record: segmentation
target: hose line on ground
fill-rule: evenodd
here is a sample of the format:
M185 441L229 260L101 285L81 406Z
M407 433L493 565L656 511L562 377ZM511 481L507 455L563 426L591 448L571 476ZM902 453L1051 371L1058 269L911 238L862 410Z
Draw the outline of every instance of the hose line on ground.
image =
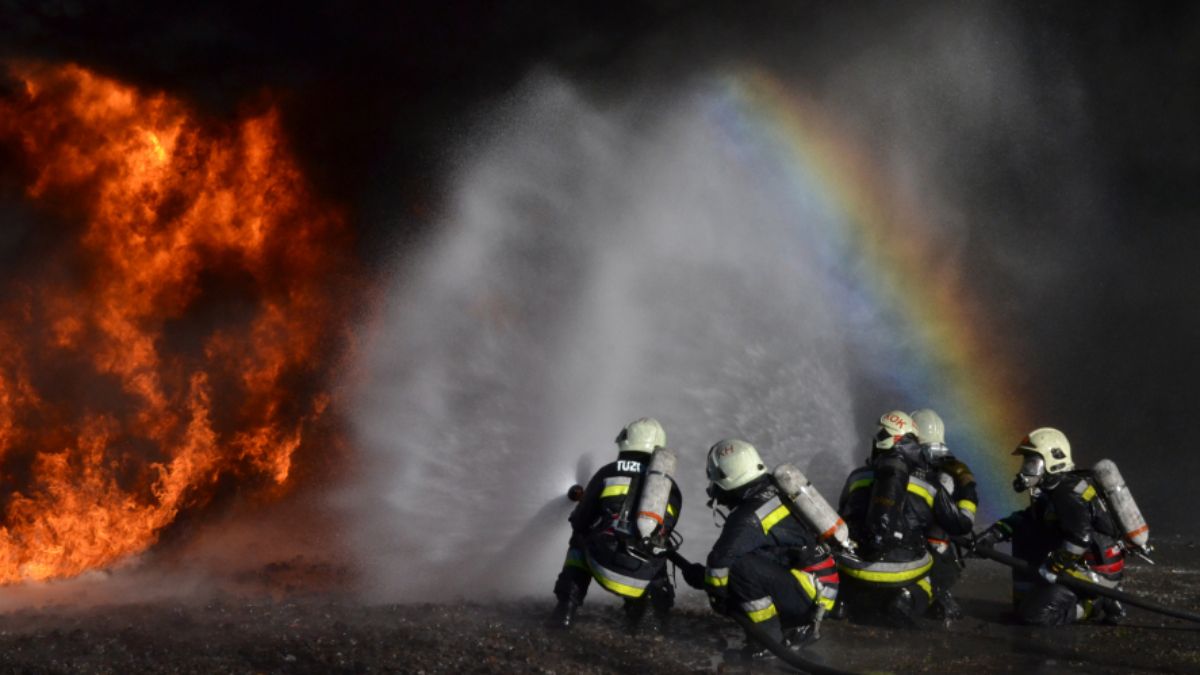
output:
M1161 614L1189 621L1200 623L1200 614L1165 606L1119 590L1109 588L1065 574L1059 574L1055 583L1079 592L1107 597L1130 605ZM1038 575L1036 569L1026 561L998 551L990 547L978 546L972 550L976 555L995 561L1032 576Z

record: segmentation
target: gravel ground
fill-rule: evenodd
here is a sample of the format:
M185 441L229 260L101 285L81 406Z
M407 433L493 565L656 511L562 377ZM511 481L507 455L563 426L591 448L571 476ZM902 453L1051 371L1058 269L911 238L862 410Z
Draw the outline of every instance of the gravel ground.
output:
M289 594L220 596L204 601L26 609L0 616L0 671L38 673L336 673L379 672L428 673L646 673L748 672L722 664L720 650L741 645L738 631L727 621L708 613L699 594L683 591L681 605L664 631L636 637L623 633L619 608L605 598L591 598L573 631L548 631L540 625L553 604L551 597L499 603L369 605L333 593ZM931 622L921 630L888 630L829 620L821 641L810 647L807 654L837 668L861 672L991 673L996 672L1057 673L1200 672L1200 626L1134 609L1125 624L1115 627L1088 625L1039 630L1013 625L1008 617L1006 569L992 562L972 561L958 592L968 617L949 626ZM1200 548L1191 541L1160 545L1159 566L1133 565L1126 588L1163 604L1200 612ZM758 670L777 671L781 668L767 664Z

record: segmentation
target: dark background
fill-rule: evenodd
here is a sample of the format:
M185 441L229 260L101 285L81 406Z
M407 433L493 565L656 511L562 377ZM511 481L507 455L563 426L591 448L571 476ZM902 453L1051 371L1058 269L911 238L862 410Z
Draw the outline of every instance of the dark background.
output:
M1092 455L1095 447L1118 460L1154 524L1187 531L1190 477L1200 474L1196 450L1200 371L1194 349L1200 337L1200 285L1195 275L1200 209L1200 7L1192 3L1020 3L989 4L972 26L979 40L1006 41L1032 79L1022 120L937 119L939 106L930 105L930 118L967 142L945 158L961 192L987 225L971 230L963 251L984 291L994 293L994 329L1017 357L1015 380L1038 420L1067 430L1078 453ZM904 57L890 36L897 30L938 40L938 16L958 12L957 3L741 3L660 1L639 3L284 3L30 2L3 0L0 4L0 58L75 61L115 77L182 97L214 116L229 116L267 91L279 99L290 136L319 192L351 211L361 263L368 273L385 263L377 252L399 245L429 228L445 187L446 149L479 123L480 108L513 87L532 67L549 65L588 85L598 97L628 81L671 81L710 64L751 59L786 73L793 84L828 93L849 76L838 65L868 49ZM46 237L22 218L7 185L0 253L23 256ZM1020 143L1005 131L1020 126ZM1063 191L1082 182L1086 191Z

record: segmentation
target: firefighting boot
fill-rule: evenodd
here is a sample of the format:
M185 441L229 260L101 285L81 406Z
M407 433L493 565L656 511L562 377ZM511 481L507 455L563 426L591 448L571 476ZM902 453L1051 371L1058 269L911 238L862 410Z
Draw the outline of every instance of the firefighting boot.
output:
M783 643L790 648L796 649L816 641L820 638L818 624L814 622L810 622L791 627L784 630L784 639Z
M942 620L948 623L963 618L963 611L952 595L948 592L942 592L937 595L931 608L931 613L934 619Z
M722 657L725 662L732 665L747 665L772 661L777 657L768 649L756 641L749 639L741 649L728 649L723 652Z
M636 599L625 598L624 603L624 627L626 631L631 634L635 634L643 630L644 619L650 606L649 598L644 596ZM644 626L645 629L652 630L655 628L652 624Z
M675 598L675 589L668 581L662 583L652 586L650 596L650 604L653 611L654 629L659 632L665 632L668 627Z
M884 616L886 623L898 628L912 628L916 626L914 614L914 605L913 592L906 587L894 591L884 608Z
M560 598L550 617L547 619L547 626L551 628L564 629L569 629L574 621L579 604L573 601L569 598Z
M1103 617L1102 622L1107 625L1118 625L1126 616L1126 610L1120 601L1109 598L1102 598L1099 602L1100 607L1103 611Z

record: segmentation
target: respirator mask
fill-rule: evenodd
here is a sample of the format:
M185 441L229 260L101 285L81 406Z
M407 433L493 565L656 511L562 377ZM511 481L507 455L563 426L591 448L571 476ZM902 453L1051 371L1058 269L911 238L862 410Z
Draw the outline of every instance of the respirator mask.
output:
M1025 454L1023 462L1013 482L1013 487L1016 492L1022 492L1026 490L1033 490L1039 485L1045 473L1045 464L1044 460L1041 456L1034 454Z
M922 443L921 448L922 454L927 463L931 465L936 465L949 454L948 446L944 443Z

